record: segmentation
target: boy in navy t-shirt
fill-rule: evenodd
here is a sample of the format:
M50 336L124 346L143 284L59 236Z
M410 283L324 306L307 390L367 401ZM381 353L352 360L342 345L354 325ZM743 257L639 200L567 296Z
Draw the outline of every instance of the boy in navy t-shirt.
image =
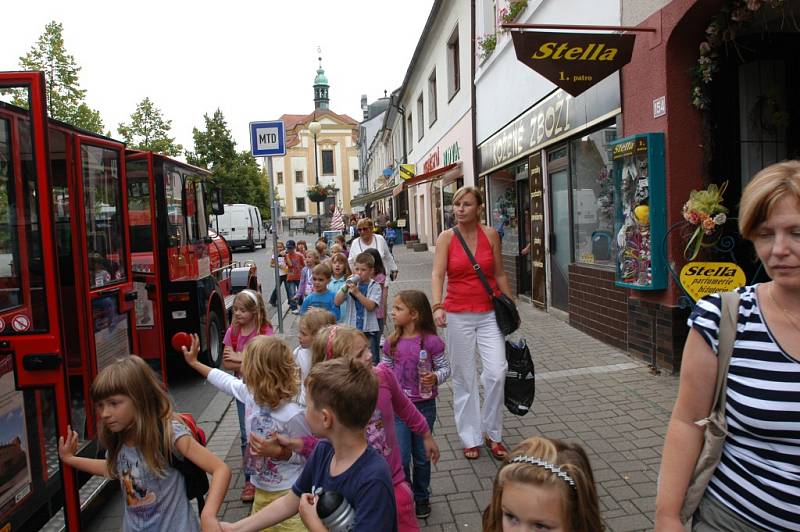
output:
M393 485L388 463L366 442L365 429L377 404L378 390L378 379L372 370L358 361L347 358L338 358L314 365L306 381L307 422L315 436L328 439L318 443L291 491L255 514L224 528L235 531L255 531L275 525L299 512L304 525L311 531L327 530L317 515L316 506L318 498L313 489L339 492L355 511L353 532L397 532L396 505Z
M330 265L325 262L314 267L312 271L312 278L313 292L307 295L303 301L300 314L305 314L309 308L321 308L330 311L339 321L340 315L340 311L339 306L334 303L335 293L327 288L332 276L332 269Z

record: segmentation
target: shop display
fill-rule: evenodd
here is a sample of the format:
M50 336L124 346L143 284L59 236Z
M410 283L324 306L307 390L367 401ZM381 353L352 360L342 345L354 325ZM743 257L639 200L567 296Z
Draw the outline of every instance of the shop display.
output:
M621 139L612 143L612 156L614 167L616 222L615 226L617 249L616 267L617 271L616 282L617 286L642 290L657 290L666 288L666 268L660 246L665 234L666 222L663 133L648 133Z

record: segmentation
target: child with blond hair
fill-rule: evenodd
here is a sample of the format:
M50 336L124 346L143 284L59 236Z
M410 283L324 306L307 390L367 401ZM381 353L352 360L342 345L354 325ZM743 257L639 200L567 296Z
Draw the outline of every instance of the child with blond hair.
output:
M273 443L275 434L282 433L298 439L311 435L302 407L293 401L299 390L299 371L288 345L275 337L259 336L247 344L241 366L242 380L238 379L227 373L207 366L198 361L199 339L194 334L191 349L183 348L184 357L188 365L203 376L216 388L244 403L249 446L244 463L245 471L250 474L250 480L256 489L252 510L254 514L287 493L299 476L305 463L305 457ZM276 530L291 532L305 530L298 517L282 523Z

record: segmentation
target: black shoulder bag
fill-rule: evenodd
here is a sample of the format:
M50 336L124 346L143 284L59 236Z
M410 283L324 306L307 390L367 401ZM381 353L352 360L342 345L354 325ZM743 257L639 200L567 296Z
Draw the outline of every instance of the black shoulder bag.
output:
M492 300L496 319L499 329L505 337L517 330L520 324L520 317L517 309L513 301L501 292L500 295L496 295L489 283L485 275L476 261L466 242L458 229L454 226L452 230L459 239L466 254L472 263L474 269L489 295ZM478 230L483 230L479 226Z

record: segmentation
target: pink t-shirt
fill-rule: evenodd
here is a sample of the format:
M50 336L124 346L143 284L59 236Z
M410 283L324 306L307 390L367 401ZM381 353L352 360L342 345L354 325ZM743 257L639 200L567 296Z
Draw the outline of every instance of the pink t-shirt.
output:
M246 335L238 334L236 346L233 346L234 329L233 325L227 329L223 342L224 345L233 349L237 352L242 352L249 341L256 337L257 335L262 334L266 336L272 336L274 333L273 329L271 325L266 325L262 326L262 330L255 329L250 334ZM240 373L236 370L233 375L240 378Z
M376 408L366 428L367 442L382 456L387 460L392 474L393 484L398 485L406 480L402 464L402 459L395 429L395 416L399 417L414 433L422 435L429 430L426 420L400 387L393 371L384 364L379 364L374 369L375 373L379 380L379 390Z
M233 346L232 338L234 334L233 329L234 326L230 326L227 330L223 342L225 346L233 348L237 352L242 352L249 341L261 333L258 329L254 329L250 334L245 335L239 334L237 340L237 345ZM272 328L269 324L263 327L263 335L268 336L272 336L274 333Z

